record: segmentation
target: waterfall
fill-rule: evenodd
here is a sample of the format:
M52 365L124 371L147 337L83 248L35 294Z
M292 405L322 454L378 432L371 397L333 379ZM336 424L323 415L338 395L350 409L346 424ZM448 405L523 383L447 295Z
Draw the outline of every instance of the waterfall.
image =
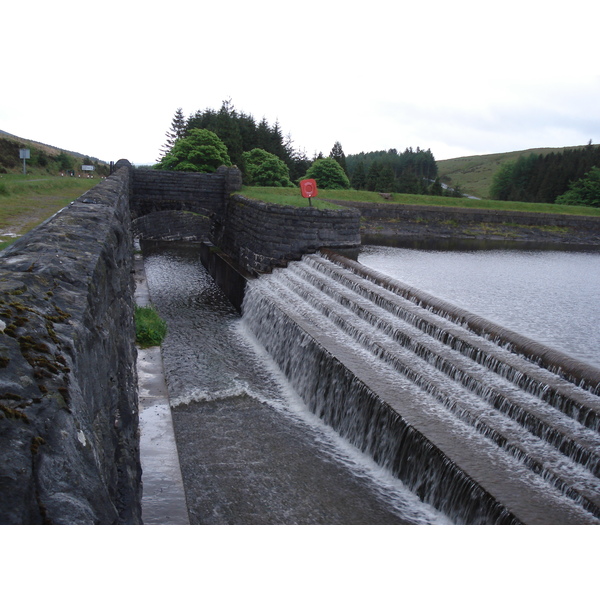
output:
M507 343L503 332L482 322L477 329L477 316L452 310L431 309L417 292L401 293L391 285L383 285L352 260L334 261L323 255L311 255L248 284L243 306L243 318L311 411L379 464L390 470L421 498L460 523L596 523L600 517L600 399L590 384L579 385L524 355Z

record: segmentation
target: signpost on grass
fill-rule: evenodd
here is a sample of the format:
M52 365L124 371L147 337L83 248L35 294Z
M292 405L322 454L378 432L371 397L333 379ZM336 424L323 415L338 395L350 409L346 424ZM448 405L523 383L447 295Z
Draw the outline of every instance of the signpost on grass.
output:
M312 206L311 199L312 197L316 197L318 195L317 182L313 179L305 179L300 182L301 193L304 198L308 198L309 202L309 206Z
M21 149L19 150L20 154L20 158L23 159L23 174L26 175L26 160L31 158L30 157L30 150L28 149Z

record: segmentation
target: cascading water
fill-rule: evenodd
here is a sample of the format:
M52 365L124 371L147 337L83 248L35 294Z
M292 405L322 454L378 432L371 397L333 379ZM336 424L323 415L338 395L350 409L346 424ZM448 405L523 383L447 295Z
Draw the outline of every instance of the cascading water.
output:
M594 384L579 386L523 356L510 351L501 331L470 314L449 307L443 311L423 301L424 294L402 294L392 286L381 287L367 271L334 263L323 256L312 255L249 284L244 301L244 320L312 411L344 437L400 478L411 490L459 523L597 523L600 516L600 401Z
M192 524L351 524L452 523L450 519L422 501L401 482L338 435L308 410L220 290L200 263L197 244L143 242L145 269L152 302L168 324L168 334L161 348L190 520ZM390 435L382 422L381 436Z

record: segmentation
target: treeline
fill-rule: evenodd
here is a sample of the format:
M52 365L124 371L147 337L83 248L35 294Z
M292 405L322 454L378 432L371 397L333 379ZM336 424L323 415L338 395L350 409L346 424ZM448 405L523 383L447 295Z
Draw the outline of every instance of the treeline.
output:
M412 147L399 152L395 149L355 154L346 156L347 171L353 188L359 190L364 190L380 192L391 192L417 194L448 195L455 195L454 190L445 190L437 178L437 164L431 150L423 150L418 147L414 151ZM460 196L460 192L455 193Z
M491 197L498 200L528 202L555 203L558 197L566 193L573 183L581 179L595 167L600 167L600 145L593 146L590 140L588 145L581 148L571 149L545 155L533 154L523 156L516 160L502 165L495 175L490 188Z
M445 190L437 177L437 165L431 150L407 148L403 153L393 149L345 156L340 142L336 141L327 158L321 153L309 159L305 152L295 149L290 135L284 136L279 123L271 124L264 118L258 122L252 115L235 109L231 100L224 100L219 111L209 108L197 111L185 119L181 109L177 109L159 159L164 168L164 157L171 152L176 141L189 136L194 129L207 130L215 134L224 143L232 163L241 169L247 182L258 181L257 176L250 177L248 172L247 153L256 149L263 150L280 159L288 168L290 181L296 182L307 175L311 167L318 161L325 160L325 169L331 170L326 160L334 159L343 170L344 176L336 172L335 180L320 175L328 184L368 191L461 196L460 190Z
M236 110L230 100L225 100L218 111L210 108L197 111L186 119L180 108L176 112L170 130L167 134L167 141L161 150L163 155L171 150L176 140L187 135L192 129L205 129L216 134L225 145L232 163L243 168L242 154L257 148L269 152L283 161L288 167L291 179L295 181L304 175L312 162L304 152L295 149L290 136L284 136L278 121L271 125L265 118L257 122L253 116L244 112Z

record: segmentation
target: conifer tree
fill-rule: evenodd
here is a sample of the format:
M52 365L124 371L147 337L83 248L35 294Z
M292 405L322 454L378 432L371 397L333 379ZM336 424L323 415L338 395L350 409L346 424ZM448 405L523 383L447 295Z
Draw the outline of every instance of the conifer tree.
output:
M340 142L336 141L329 155L329 158L332 158L338 162L346 174L348 174L345 155Z
M166 133L166 141L160 149L161 156L157 160L159 161L167 154L171 151L176 141L184 136L186 129L186 122L181 107L176 110L176 111L172 121L170 129Z

